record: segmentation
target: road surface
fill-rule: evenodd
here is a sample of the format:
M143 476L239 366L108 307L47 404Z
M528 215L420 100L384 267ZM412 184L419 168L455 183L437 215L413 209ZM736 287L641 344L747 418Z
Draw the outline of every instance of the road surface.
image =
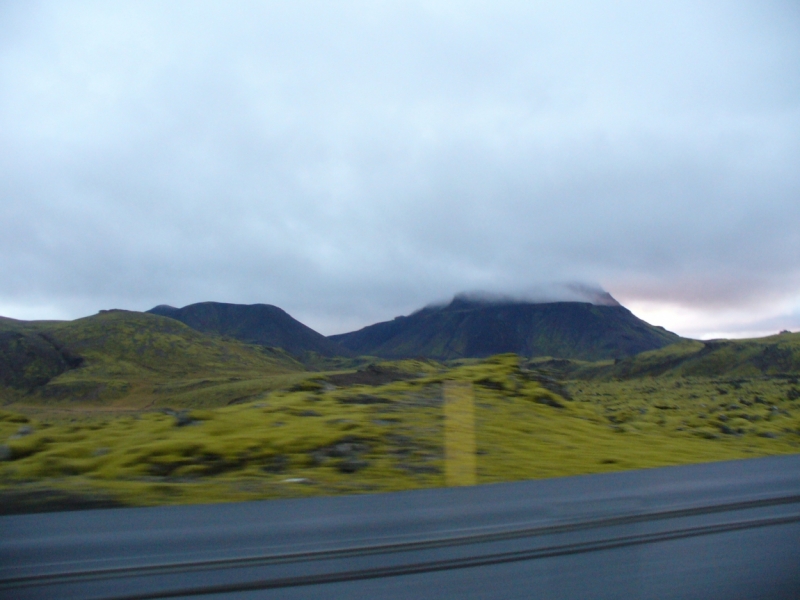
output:
M800 455L788 456L504 484L371 495L194 506L93 510L0 517L0 599L147 599L153 598L258 599L544 599L800 599Z

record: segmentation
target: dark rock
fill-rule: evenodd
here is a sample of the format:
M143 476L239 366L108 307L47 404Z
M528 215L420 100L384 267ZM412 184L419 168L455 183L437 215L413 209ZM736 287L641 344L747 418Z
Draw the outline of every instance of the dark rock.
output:
M353 473L365 468L369 465L368 461L354 457L348 457L339 462L337 466L338 470L343 473Z
M410 473L417 474L430 474L432 475L441 473L441 469L433 465L420 465L414 464L398 463L397 468Z
M391 434L386 437L387 441L393 444L402 445L409 445L414 441L411 437L401 434Z
M553 398L549 396L541 396L533 400L537 403L552 407L561 409L565 408L565 405Z
M290 387L287 391L294 392L320 392L325 389L325 385L323 381L318 379L308 379L301 382Z
M790 401L796 401L794 400L800 399L800 391L796 388L790 388L788 392L787 393L787 399Z
M277 455L270 457L267 464L261 469L266 472L276 474L285 472L289 465L289 459L284 455Z
M759 438L760 437L771 439L775 439L779 437L778 435L772 432L763 432L758 434Z
M338 443L328 450L328 455L332 457L345 457L365 453L368 449L365 444L350 442L345 442L341 443Z
M11 448L6 444L2 444L0 447L0 461L7 461L12 460L13 456L13 452Z
M476 384L486 388L494 390L501 391L505 389L504 383L487 378L476 380Z
M344 457L349 455L353 453L354 451L353 445L349 443L340 443L328 449L328 456L335 457Z
M196 422L189 414L188 410L181 410L177 411L169 408L165 408L158 411L166 415L172 416L175 420L175 426L180 427L192 424Z
M369 405L376 404L390 404L393 402L388 399L376 396L364 394L360 394L358 395L338 398L338 401L343 404Z
M362 460L361 456L369 451L369 446L365 443L357 438L353 437L345 437L334 444L313 450L309 455L312 466L318 466L324 464L329 458L339 458L343 459L338 466L339 470L342 470L341 464L348 464L352 461L357 461ZM342 471L345 472L354 472L352 471Z
M329 457L326 451L322 450L315 450L309 453L310 465L313 466L319 466L323 464L328 461Z
M187 413L182 411L182 412L175 414L175 427L181 427L193 424L196 421Z

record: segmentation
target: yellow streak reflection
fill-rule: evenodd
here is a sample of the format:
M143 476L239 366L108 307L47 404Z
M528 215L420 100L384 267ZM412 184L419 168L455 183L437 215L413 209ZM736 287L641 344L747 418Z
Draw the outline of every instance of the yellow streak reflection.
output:
M447 486L463 486L476 484L476 445L475 438L473 390L471 383L448 381L444 383L445 447L445 482Z

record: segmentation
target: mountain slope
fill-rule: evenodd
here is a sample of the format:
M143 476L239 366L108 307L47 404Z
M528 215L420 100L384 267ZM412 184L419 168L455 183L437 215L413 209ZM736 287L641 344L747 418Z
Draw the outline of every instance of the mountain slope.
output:
M28 391L45 384L53 378L72 368L82 365L83 359L70 351L45 331L41 330L42 324L27 326L26 322L0 318L0 385Z
M612 365L561 365L562 372L572 377L623 380L647 377L672 376L695 377L777 377L784 376L795 377L800 374L800 333L784 333L762 338L735 340L685 341L658 350L646 352L620 361Z
M19 398L22 393L26 398L104 401L123 397L136 388L146 389L148 395L166 382L197 380L207 385L217 380L229 381L300 372L304 368L283 351L255 346L203 334L176 320L139 312L113 310L73 321L44 323L0 319L0 396Z
M157 373L171 376L196 374L201 375L214 371L257 370L271 371L286 370L289 365L298 366L288 356L275 353L265 354L260 348L246 345L233 340L224 340L198 332L182 323L155 315L130 311L113 310L62 324L50 330L51 335L73 353L86 359L85 369L104 363L147 373Z
M298 321L278 307L264 304L244 305L213 302L203 302L186 306L180 309L164 305L157 306L146 312L175 319L198 331L232 337L241 341L248 343L281 348L295 355L300 355L306 352L315 352L324 356L348 356L349 351Z
M582 302L531 303L521 302L489 303L457 297L445 307L428 307L408 316L369 326L355 332L331 336L330 339L359 354L369 354L390 358L419 356L443 360L467 357L481 357L511 352L526 356L548 356L589 360L616 359L663 347L679 341L680 337L659 327L654 327L639 319L621 305L598 305Z

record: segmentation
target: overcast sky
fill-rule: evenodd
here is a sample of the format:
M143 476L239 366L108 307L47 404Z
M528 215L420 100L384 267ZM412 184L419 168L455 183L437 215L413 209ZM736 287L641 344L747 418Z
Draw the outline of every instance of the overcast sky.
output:
M800 329L800 2L788 1L550 2L159 2L129 2L0 2L0 315L18 318L74 318L112 307L143 310L162 303L180 306L204 300L275 304L323 334L339 333L402 314L466 290L518 295L555 281L599 284L640 317L692 337L741 336Z

